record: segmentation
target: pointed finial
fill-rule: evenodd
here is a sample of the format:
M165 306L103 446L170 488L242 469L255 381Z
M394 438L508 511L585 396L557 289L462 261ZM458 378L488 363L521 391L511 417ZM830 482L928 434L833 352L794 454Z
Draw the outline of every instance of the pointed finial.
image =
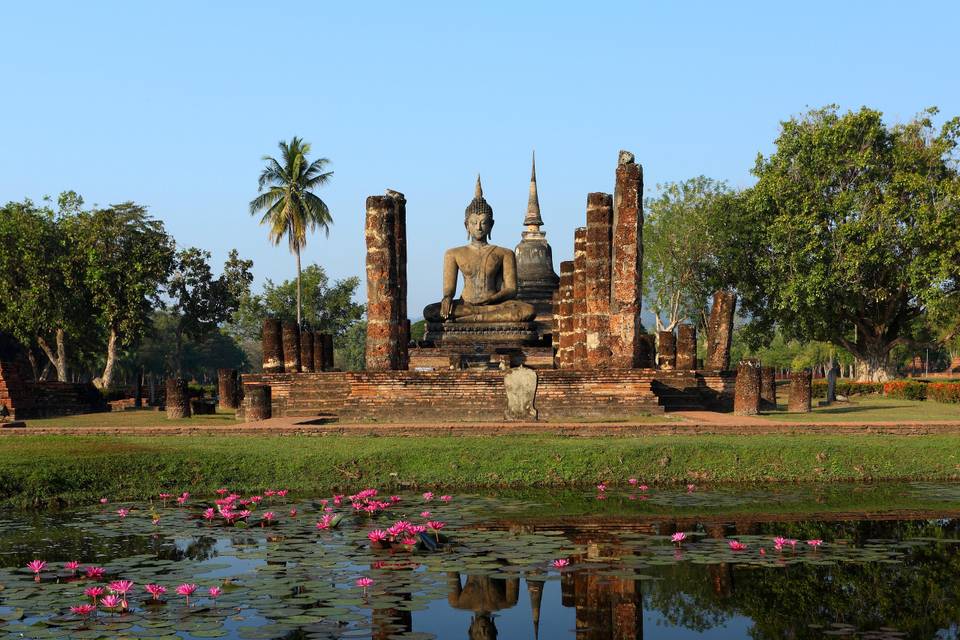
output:
M532 167L527 210L523 223L524 226L534 226L539 227L543 225L539 204L536 178L535 157L535 151L532 160Z
M475 188L475 198L482 198L483 196L480 174L478 172L477 180Z

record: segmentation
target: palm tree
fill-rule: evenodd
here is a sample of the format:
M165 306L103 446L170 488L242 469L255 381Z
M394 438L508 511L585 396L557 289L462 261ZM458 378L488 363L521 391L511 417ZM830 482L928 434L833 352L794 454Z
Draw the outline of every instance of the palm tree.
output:
M259 176L258 196L249 203L251 216L265 210L260 224L269 225L269 238L276 246L286 236L291 252L296 256L297 278L297 324L301 323L302 310L301 293L301 249L305 246L307 229L312 230L319 226L329 235L329 225L333 223L328 207L312 190L325 185L334 172L324 170L330 161L325 157L308 163L307 158L312 146L298 137L293 137L289 143L284 141L278 142L283 155L280 161L267 155L262 158L267 164Z

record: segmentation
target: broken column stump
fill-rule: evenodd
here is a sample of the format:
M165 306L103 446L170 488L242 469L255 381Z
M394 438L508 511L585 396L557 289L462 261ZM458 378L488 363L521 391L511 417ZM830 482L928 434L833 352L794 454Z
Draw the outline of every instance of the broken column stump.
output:
M558 362L558 368L568 369L574 366L575 337L573 312L574 308L573 291L574 261L562 261L560 265L560 285L557 294L559 299L558 303L559 311L558 315L559 335L559 341L557 358Z
M776 410L777 406L776 397L776 388L775 371L774 367L769 366L765 366L760 369L761 377L761 409L766 410Z
M659 331L657 335L657 364L659 369L664 370L672 370L676 368L676 340L673 331Z
M677 326L676 351L676 369L681 370L692 370L696 369L697 363L697 339L696 326L689 324L681 324Z
M640 319L642 296L642 269L643 255L642 232L644 219L642 206L643 190L643 167L635 162L633 154L621 150L616 173L611 251L610 366L621 369L639 368L642 348L640 341L642 326Z
M734 292L726 290L718 290L713 297L713 302L707 326L707 360L705 368L711 370L730 370L730 352L732 341L733 327L736 305L736 296Z
M301 372L310 373L314 371L314 333L310 331L302 331L300 334L300 355Z
M186 379L176 377L166 379L166 415L167 419L178 419L189 418L191 415L191 410L188 386Z
M366 370L371 371L395 370L399 368L399 358L397 321L399 314L396 249L396 233L397 201L389 196L369 196L366 201L366 223L365 228L366 250L367 306L367 328L365 352Z
M586 296L586 227L575 228L574 237L574 264L572 309L573 353L571 367L575 369L581 369L586 368L586 317L587 313Z
M290 322L285 322L282 326L282 336L283 352L284 362L283 364L285 373L298 373L301 371L300 350L300 335L299 328L296 323Z
M237 407L237 401L238 375L236 369L226 368L222 368L218 370L218 401L221 408L235 410Z
M737 374L735 386L734 411L735 415L757 415L760 410L760 368L756 362L751 360L739 362L737 369Z
M271 387L267 385L246 386L245 409L245 420L249 422L254 422L269 419L272 415L272 403Z
M812 379L812 372L808 368L800 371L790 371L790 383L788 403L788 412L805 413L811 411Z

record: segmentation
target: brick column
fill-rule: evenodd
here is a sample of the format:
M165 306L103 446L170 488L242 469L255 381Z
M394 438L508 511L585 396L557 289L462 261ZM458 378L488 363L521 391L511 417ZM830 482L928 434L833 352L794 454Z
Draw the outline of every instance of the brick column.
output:
M314 372L321 372L325 370L325 348L323 336L324 334L317 332L313 333L314 353L313 368Z
M229 368L218 369L218 398L220 407L227 409L237 409L237 370Z
M300 353L301 371L309 373L314 371L314 335L312 331L303 331L300 335Z
M734 411L735 415L754 415L760 412L760 367L756 362L748 360L740 362L738 366L735 388Z
M367 252L366 263L368 304L367 302L366 368L370 371L394 370L399 366L397 343L399 338L397 324L399 313L397 293L396 248L396 200L388 196L369 196L366 202L366 227L365 231Z
M811 370L807 369L800 371L790 371L790 384L788 404L788 412L806 413L811 411L812 379L812 375Z
M676 361L677 357L676 348L676 340L673 331L659 331L657 337L657 364L659 369L664 370L672 370L676 368Z
M333 370L334 366L334 343L332 334L327 334L323 334L324 354L324 370Z
M284 371L287 373L298 373L301 371L300 350L300 336L299 327L294 322L285 322L282 326L282 337L284 364Z
M559 330L558 367L566 369L572 368L575 363L574 353L575 349L574 310L574 299L573 294L574 282L574 261L562 261L560 265L560 282L558 291L559 305L559 312L558 316Z
M246 390L245 409L245 420L249 422L254 422L269 419L272 415L272 398L271 387L267 385L258 385L254 386L248 386Z
M560 292L559 288L551 294L551 346L553 353L553 368L559 368L560 319Z
M760 370L761 380L760 386L761 400L761 408L767 410L776 410L777 406L776 399L776 390L775 371L774 367L764 366Z
M638 356L638 368L652 369L656 369L656 349L655 338L652 334L644 333L638 337L638 342L640 349Z
M586 296L586 227L575 228L574 239L574 261L572 315L573 350L571 367L577 369L586 369L586 327L585 322L587 313Z
M604 193L589 193L587 201L586 259L586 307L585 330L587 367L592 369L608 367L610 360L610 292L611 260L612 196Z
M166 381L166 415L167 419L176 419L189 418L191 414L188 385L186 379L178 378L168 378Z
M714 295L707 330L707 360L705 368L711 370L728 370L730 366L730 352L736 303L736 296L734 292L726 290L718 290Z
M633 155L622 151L616 171L616 180L612 250L612 272L610 322L611 367L626 369L639 367L642 348L639 337L642 331L640 317L642 297L642 270L643 248L642 242L643 214L642 204L643 190L643 173L641 165L635 164Z
M395 290L397 315L396 320L396 337L397 361L396 368L403 370L408 369L409 363L408 347L410 340L410 323L408 318L407 301L407 251L406 228L406 202L404 194L391 190L387 190L386 195L394 199L396 212L394 226L394 267L397 285Z
M282 373L284 369L284 363L281 330L281 324L279 320L272 318L264 318L262 328L262 367L264 373Z
M696 326L684 323L677 326L676 357L676 368L679 370L693 370L697 368L697 339Z

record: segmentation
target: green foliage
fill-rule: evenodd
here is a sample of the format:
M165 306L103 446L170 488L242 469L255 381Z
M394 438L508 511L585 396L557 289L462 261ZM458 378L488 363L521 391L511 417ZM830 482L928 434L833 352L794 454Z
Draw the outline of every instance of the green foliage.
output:
M410 336L412 341L419 341L424 339L426 328L426 321L422 319L415 322L412 322L410 328Z
M755 234L742 237L751 241L749 267L738 274L738 289L747 312L762 326L778 325L788 337L829 342L846 349L857 358L863 377L880 380L891 374L887 356L894 345L909 338L910 325L928 309L939 309L960 292L960 187L955 160L960 119L949 120L938 132L931 123L932 109L904 125L886 126L879 112L866 108L840 115L835 107L826 107L782 123L774 154L758 157L754 172L759 182L737 203Z
M352 324L340 337L335 339L335 366L341 370L350 371L359 371L365 369L366 321L359 321Z
M188 336L182 336L179 370L184 377L200 380L216 380L217 368L235 368L241 370L251 370L251 363L246 353L232 336L219 328L204 335L203 340L199 341ZM162 377L176 371L177 337L178 319L167 311L159 310L152 315L150 329L135 351L131 352L121 363L121 369L132 375L139 370Z

